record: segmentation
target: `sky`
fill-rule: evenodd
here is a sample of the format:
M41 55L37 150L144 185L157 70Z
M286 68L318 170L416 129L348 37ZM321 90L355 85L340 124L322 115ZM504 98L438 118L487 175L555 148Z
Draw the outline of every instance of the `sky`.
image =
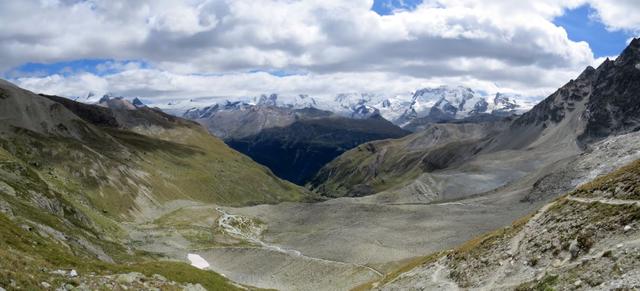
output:
M99 95L106 93L161 101L211 96L226 98L261 95L265 93L302 94L329 98L339 93L364 92L387 95L409 94L416 89L443 85L464 86L487 93L505 92L544 97L576 76L587 66L597 66L607 57L614 58L634 36L640 35L640 6L636 0L539 0L535 1L485 0L188 0L181 1L160 0L23 0L0 2L0 76L32 91L71 97L87 96L89 92Z

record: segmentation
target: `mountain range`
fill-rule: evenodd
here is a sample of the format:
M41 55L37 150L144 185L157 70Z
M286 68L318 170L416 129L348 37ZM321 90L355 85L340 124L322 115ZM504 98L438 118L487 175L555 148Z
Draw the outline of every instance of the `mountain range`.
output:
M308 95L282 96L277 94L263 95L251 98L241 98L231 101L226 101L205 106L189 106L190 101L178 101L167 104L153 104L166 111L176 114L182 113L184 117L195 120L200 120L211 118L217 114L226 114L230 111L245 111L249 108L276 108L282 111L292 111L311 108L323 111L327 111L343 117L358 119L379 115L399 126L403 127L415 120L424 123L428 122L453 120L485 115L504 116L523 113L533 106L533 99L514 94L497 93L492 96L476 92L469 88L442 86L441 87L420 89L410 95L401 95L390 97L366 93L357 93L339 94L333 98L315 98Z
M225 290L259 289L308 290L629 290L640 288L640 163L640 39L634 39L618 57L586 70L528 110L521 97L501 94L489 97L461 87L442 87L419 90L408 97L381 98L370 94L341 94L324 107L321 101L303 94L289 99L273 94L249 100L199 107L175 116L142 101L113 96L91 97L91 105L58 96L36 94L0 79L0 289L27 289L92 290L96 289Z

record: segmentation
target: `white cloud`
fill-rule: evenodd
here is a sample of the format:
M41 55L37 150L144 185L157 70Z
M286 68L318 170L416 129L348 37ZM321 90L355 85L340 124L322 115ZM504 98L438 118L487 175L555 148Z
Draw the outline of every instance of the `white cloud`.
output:
M121 72L100 77L84 73L18 79L20 84L38 91L68 95L82 95L89 91L108 91L159 98L180 96L252 95L268 92L289 92L325 94L349 91L384 91L389 94L416 89L421 86L447 83L467 85L484 90L520 91L526 94L546 95L578 74L585 66L597 63L587 43L570 41L564 29L553 24L552 20L569 9L588 3L596 9L597 17L611 29L638 31L640 10L635 0L559 0L513 1L438 0L427 1L412 11L400 10L391 15L381 16L370 10L373 0L262 0L194 0L186 1L150 0L142 1L92 0L82 1L62 0L26 1L0 1L0 72L27 62L53 62L89 58L104 58L120 60L140 60L151 64L153 69L146 69L138 63L120 62L104 64L100 70ZM245 73L254 69L269 70L279 69L309 72L299 76L277 77L264 73Z
M504 92L515 92L524 93L530 96L544 96L550 88L530 88L519 86L518 82L492 82L464 76L447 76L425 79L395 73L377 72L318 74L293 75L281 77L264 72L209 75L178 74L159 70L136 68L109 75L98 76L88 73L67 76L57 75L42 77L23 77L15 80L18 85L34 92L77 97L85 97L89 92L99 95L110 93L123 96L142 97L155 103L160 103L184 98L207 97L218 97L222 100L242 97L255 96L266 93L278 93L284 95L308 94L317 98L332 98L339 93L356 92L366 92L384 95L405 95L418 88L427 87L435 87L443 84L462 85L489 93ZM553 82L558 78L567 79L575 77L570 74L541 72L533 73L545 75L546 82ZM530 74L526 69L521 72L511 72L511 74Z
M591 0L589 4L597 10L597 17L611 30L625 30L640 34L640 3L636 0Z

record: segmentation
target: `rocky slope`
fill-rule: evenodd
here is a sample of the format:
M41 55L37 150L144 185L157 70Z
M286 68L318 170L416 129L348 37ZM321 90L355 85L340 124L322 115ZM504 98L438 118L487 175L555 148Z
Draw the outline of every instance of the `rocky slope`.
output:
M626 290L640 288L640 259L637 254L640 243L640 204L637 186L640 180L640 161L636 161L610 174L594 180L542 207L535 215L522 218L509 227L481 236L455 249L426 257L415 267L386 278L382 281L374 284L376 289L387 290L434 288L452 290L463 289L496 290Z
M226 142L233 148L247 155L259 163L268 167L279 177L295 183L303 185L324 165L345 151L368 141L402 137L408 133L379 116L375 116L367 119L355 119L339 117L304 119L297 121L286 127L272 128L264 130L257 134L241 138L231 139Z
M134 106L123 99L105 99L102 105L89 105L53 96L41 96L19 88L5 81L0 81L0 201L0 286L8 288L36 288L106 284L136 288L147 284L170 289L197 288L198 284L214 290L236 289L227 279L208 271L198 271L184 262L187 258L180 256L162 257L152 253L139 251L131 242L130 231L171 203L215 203L225 205L242 205L304 199L308 194L305 190L277 178L268 170L228 147L196 123L167 115L155 109ZM140 272L136 279L120 281L119 276L127 277L130 272ZM72 268L78 275L69 275Z

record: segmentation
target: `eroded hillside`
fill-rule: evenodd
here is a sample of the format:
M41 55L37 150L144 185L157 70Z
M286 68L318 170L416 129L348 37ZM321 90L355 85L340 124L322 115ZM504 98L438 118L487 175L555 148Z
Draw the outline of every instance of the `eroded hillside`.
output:
M391 275L375 285L377 289L388 290L432 288L461 289L504 290L549 290L592 289L601 290L640 288L640 259L637 254L640 243L640 202L638 194L638 184L640 180L640 159L608 175L596 179L542 207L535 215L522 218L510 226L474 239L455 249L427 257L413 269Z

